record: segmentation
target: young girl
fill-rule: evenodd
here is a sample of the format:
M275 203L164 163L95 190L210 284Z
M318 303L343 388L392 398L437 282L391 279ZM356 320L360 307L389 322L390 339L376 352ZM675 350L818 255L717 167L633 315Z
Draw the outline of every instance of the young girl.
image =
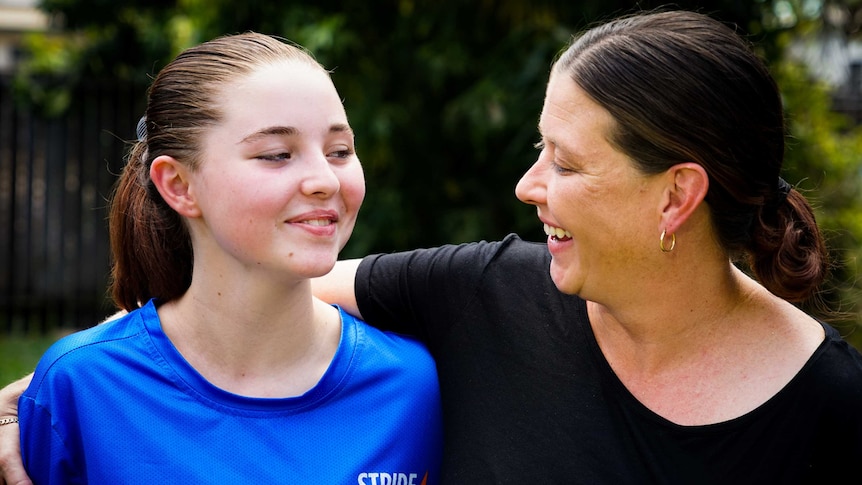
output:
M115 262L112 292L117 304L131 313L120 319L73 335L54 345L43 357L19 405L24 466L35 483L306 483L413 484L436 483L441 449L440 403L434 364L424 347L412 340L376 330L311 296L310 279L328 273L351 233L366 187L344 108L327 72L302 49L268 36L251 33L216 39L185 51L159 73L149 91L146 116L111 205L111 237Z

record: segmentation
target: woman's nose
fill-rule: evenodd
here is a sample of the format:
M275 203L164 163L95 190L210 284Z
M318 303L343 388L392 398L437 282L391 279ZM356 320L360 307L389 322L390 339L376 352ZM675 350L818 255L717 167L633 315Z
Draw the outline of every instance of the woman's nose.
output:
M527 171L521 178L515 188L515 193L518 199L525 203L533 205L543 204L545 196L544 184L542 180L542 174L544 170L541 156Z

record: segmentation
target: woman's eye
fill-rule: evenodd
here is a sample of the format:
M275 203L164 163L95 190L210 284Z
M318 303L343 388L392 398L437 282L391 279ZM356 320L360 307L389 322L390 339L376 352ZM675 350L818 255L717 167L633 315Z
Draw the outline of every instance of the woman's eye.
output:
M567 168L559 164L558 164L556 160L552 160L551 162L552 168L556 173L563 174L568 174L573 173L576 171L569 168Z
M562 174L566 174L575 172L574 170L564 167L558 163L552 150L554 144L550 144L550 149L543 139L533 144L534 147L542 152L539 156L540 158L547 157L552 169L557 173Z
M550 158L548 162L555 173L562 175L568 175L578 173L579 169L576 167L573 168L571 164L564 161L562 161L557 158Z
M288 152L281 152L281 153L261 155L255 158L257 158L268 161L282 161L287 160L291 158L291 154Z

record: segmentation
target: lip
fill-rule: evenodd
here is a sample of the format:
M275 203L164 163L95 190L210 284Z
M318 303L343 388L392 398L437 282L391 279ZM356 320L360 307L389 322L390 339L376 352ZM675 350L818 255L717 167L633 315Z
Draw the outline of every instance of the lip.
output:
M548 236L546 241L548 249L552 256L557 256L573 245L573 239L560 240L552 236Z
M539 219L542 224L549 226L553 228L556 228L566 230L561 226L550 220L546 218L539 216Z
M573 239L560 240L552 236L547 236L546 242L548 249L552 256L557 256L568 248L573 245ZM538 218L542 223L555 228L560 228L560 226L546 218L539 216Z
M319 219L325 219L337 223L339 219L339 214L336 210L321 209L317 209L293 216L285 221L289 223L299 223L310 220Z
M290 226L299 228L305 231L318 236L331 236L335 234L339 220L339 215L337 211L331 210L313 210L291 217L284 222ZM324 225L311 224L307 221L318 221L323 220L330 221L330 224Z

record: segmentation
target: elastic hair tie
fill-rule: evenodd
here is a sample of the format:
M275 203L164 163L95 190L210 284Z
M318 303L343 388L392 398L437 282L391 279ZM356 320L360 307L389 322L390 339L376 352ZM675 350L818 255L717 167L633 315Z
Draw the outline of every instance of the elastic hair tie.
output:
M774 204L776 208L784 203L789 193L792 188L790 184L783 179L784 178L779 177L777 187L778 196Z
M147 119L145 115L140 118L137 124L136 131L138 141L142 142L146 141L147 135Z
M792 188L792 186L782 178L779 176L776 191L776 196L769 202L763 205L766 207L773 210L777 210L780 206L784 204L790 191Z
M786 198L792 188L790 184L780 177L779 176L778 181L777 189L782 198Z

